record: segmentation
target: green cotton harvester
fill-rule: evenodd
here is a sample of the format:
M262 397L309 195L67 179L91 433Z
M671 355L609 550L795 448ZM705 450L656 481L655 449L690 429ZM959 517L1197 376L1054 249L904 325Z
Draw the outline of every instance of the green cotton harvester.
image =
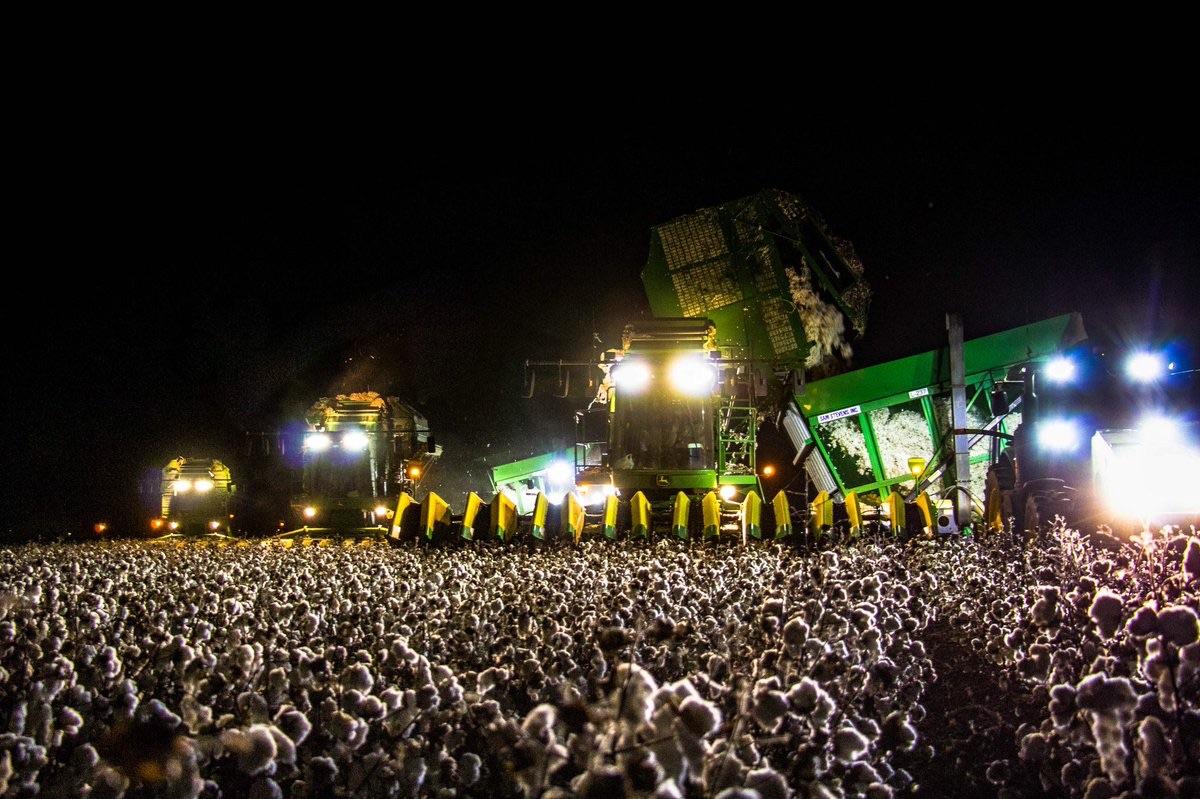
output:
M410 405L370 390L321 398L310 407L306 415L308 429L303 438L303 469L301 493L293 497L291 505L299 529L280 534L285 538L360 535L383 537L389 529L388 520L394 515L398 496L411 498L431 464L440 456L441 448L435 444L426 419Z
M160 514L149 521L152 535L163 538L222 536L229 534L231 501L235 489L229 468L220 460L179 456L170 460L161 471Z
M626 325L620 347L605 351L597 362L528 362L526 381L529 395L551 374L566 394L571 384L598 386L590 405L577 414L577 443L573 448L495 467L491 476L497 493L510 499L519 514L530 514L533 535L544 536L549 517L558 516L560 530L576 537L590 524L610 536L669 531L676 535L714 537L739 526L743 537L761 537L764 526L756 453L758 428L765 414L782 409L801 386L806 369L820 371L849 356L849 331L864 332L870 292L851 244L832 235L821 218L795 196L778 191L768 191L678 218L652 229L650 255L641 276L655 317ZM774 502L776 534L786 535L792 524L787 499L781 493Z

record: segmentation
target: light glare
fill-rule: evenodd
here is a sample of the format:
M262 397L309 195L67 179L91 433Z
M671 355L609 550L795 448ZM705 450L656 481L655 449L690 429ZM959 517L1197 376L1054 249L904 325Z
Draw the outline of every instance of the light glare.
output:
M206 493L210 491L214 488L214 482L209 479L199 479L194 482L193 487L198 493Z
M1131 355L1126 362L1126 373L1133 381L1145 383L1156 381L1166 373L1166 364L1161 354L1150 352L1139 352Z
M343 449L352 452L360 452L365 450L368 445L368 438L366 434L361 431L349 431L342 436L341 445Z
M629 361L623 361L613 368L613 379L617 387L626 391L637 393L645 389L651 380L651 370L645 362L637 360Z
M322 452L330 448L332 442L330 436L324 433L311 433L306 436L304 440L304 448L312 452Z
M1057 356L1048 362L1045 369L1045 375L1050 382L1059 383L1067 383L1073 380L1076 374L1076 363L1071 359L1064 356Z
M670 379L673 387L680 392L692 396L703 396L711 391L716 377L714 368L702 359L694 357L685 357L674 362L670 371Z
M574 470L570 464L563 460L556 460L550 464L547 470L547 475L552 484L563 485L570 483L572 480Z
M1063 453L1074 451L1080 446L1080 436L1077 424L1073 421L1061 419L1051 419L1039 423L1037 436L1039 446L1049 451Z

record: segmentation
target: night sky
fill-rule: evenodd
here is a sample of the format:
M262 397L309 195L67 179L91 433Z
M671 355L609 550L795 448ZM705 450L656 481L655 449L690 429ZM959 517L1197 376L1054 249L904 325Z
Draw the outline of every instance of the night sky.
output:
M945 311L962 310L968 338L1078 309L1092 334L1117 341L1179 341L1199 347L1196 307L1200 289L1200 165L1193 122L1149 99L1131 114L1088 103L915 108L884 104L854 113L814 114L768 131L746 124L673 129L583 125L504 128L495 120L360 133L352 126L254 126L233 118L173 119L154 126L112 126L33 165L38 176L19 219L37 246L4 297L9 358L4 455L8 496L6 535L73 532L101 517L118 517L135 502L137 477L179 453L212 453L236 462L247 430L280 430L320 394L343 388L393 388L426 411L446 452L447 490L486 486L486 466L569 441L571 403L520 398L523 359L587 357L593 330L611 347L624 321L649 312L639 279L652 225L771 186L799 194L823 214L833 231L854 242L875 292L867 333L855 343L856 365L866 365L941 345Z

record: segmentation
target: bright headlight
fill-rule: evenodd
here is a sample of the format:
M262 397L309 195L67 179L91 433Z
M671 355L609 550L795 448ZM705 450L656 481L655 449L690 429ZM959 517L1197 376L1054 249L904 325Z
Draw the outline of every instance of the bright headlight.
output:
M737 493L737 488L733 485L727 485L729 484L720 486L719 491L719 495L722 500L729 501L733 500Z
M374 513L377 519L381 519L386 517L388 512L388 508L382 505L374 507Z
M692 396L702 396L711 392L716 376L715 370L712 365L697 357L686 357L678 360L673 363L670 370L670 380L672 385L677 391Z
M368 438L366 434L361 431L349 431L342 436L341 441L341 446L343 450L354 452L360 452L365 450L368 445Z
M209 479L198 479L193 484L193 489L199 493L206 493L214 488L214 482Z
M648 365L644 361L636 360L625 360L613 368L613 380L618 388L633 393L638 393L645 389L651 380L651 371Z
M1076 364L1072 359L1065 356L1057 356L1049 361L1045 366L1044 373L1048 380L1055 383L1069 383L1075 378L1076 372Z
M560 485L566 485L572 483L573 474L574 470L571 464L563 460L556 460L550 464L547 470L547 476L552 484Z
M220 522L217 520L211 520L208 525L211 530L218 530L220 526Z
M315 517L317 513L317 509L312 506L307 506L302 510L303 516L307 519L311 519Z
M1167 365L1164 357L1159 353L1145 351L1135 353L1129 356L1125 363L1126 374L1136 382L1147 383L1156 381L1165 375L1167 370Z
M305 436L304 443L304 448L309 451L314 452L322 452L330 448L332 442L330 436L325 433L311 433Z
M1038 422L1037 435L1037 440L1040 447L1051 452L1065 453L1075 451L1080 446L1080 434L1078 426L1075 422L1063 419L1051 419Z
M173 486L174 493L179 494L186 493L192 490L193 484L191 480L187 479L178 479L174 481Z

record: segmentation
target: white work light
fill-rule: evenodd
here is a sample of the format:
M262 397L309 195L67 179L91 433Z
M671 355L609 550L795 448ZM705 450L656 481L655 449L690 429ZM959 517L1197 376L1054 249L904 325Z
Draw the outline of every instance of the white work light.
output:
M210 491L214 488L214 482L210 479L203 478L195 481L192 486L197 493L206 493Z
M619 389L633 393L638 393L644 390L650 382L651 376L651 371L648 365L644 361L636 360L626 360L615 366L612 371L613 381Z
M691 396L701 396L710 393L716 378L715 369L701 358L693 357L685 357L677 360L672 364L669 375L672 386L681 393Z
M1074 421L1063 419L1050 419L1039 422L1037 428L1037 440L1040 447L1050 452L1065 453L1075 451L1080 445L1080 435L1078 426Z
M556 460L551 463L547 470L547 476L553 485L563 486L571 484L574 470L571 464L564 460Z
M193 484L191 480L187 479L178 479L174 481L173 486L174 493L179 494L186 493L192 490Z
M322 452L330 448L332 442L330 436L324 433L311 433L305 436L304 443L304 448L311 452Z
M1054 383L1068 383L1075 379L1076 371L1076 364L1071 358L1064 356L1057 356L1049 361L1046 365L1044 372L1047 379Z
M361 431L356 430L347 432L342 436L341 443L342 450L353 452L362 452L368 447L368 438L366 434Z
M1167 370L1166 361L1160 353L1142 351L1130 355L1126 361L1125 366L1126 373L1134 382L1147 383L1153 382L1163 377Z

